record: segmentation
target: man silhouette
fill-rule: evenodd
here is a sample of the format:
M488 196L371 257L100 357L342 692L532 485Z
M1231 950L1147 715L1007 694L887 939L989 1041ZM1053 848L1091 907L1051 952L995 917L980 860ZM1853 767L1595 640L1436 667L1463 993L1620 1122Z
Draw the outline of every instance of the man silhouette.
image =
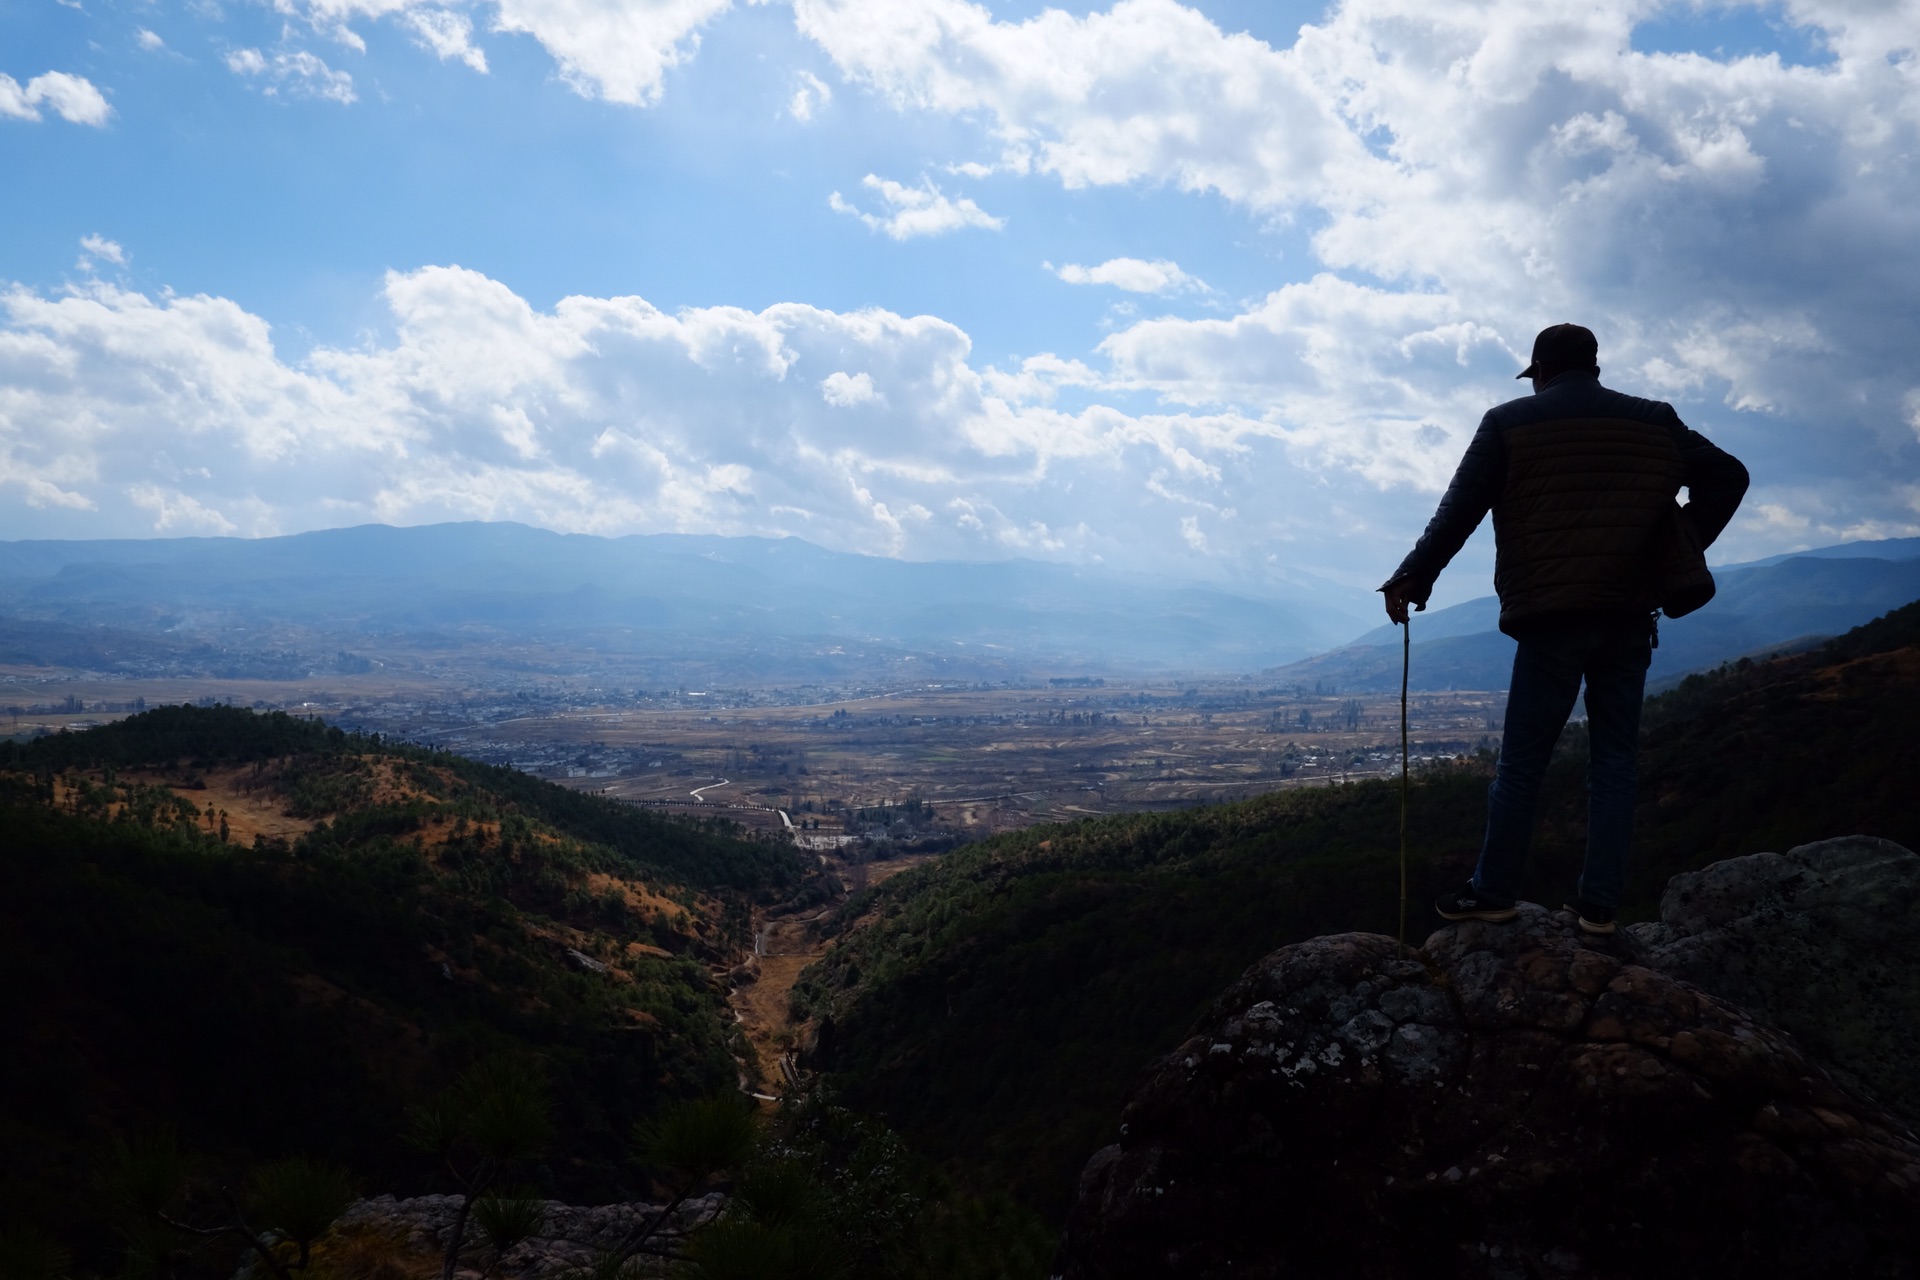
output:
M1530 844L1535 805L1549 757L1584 681L1590 745L1588 846L1572 910L1587 933L1612 934L1622 892L1634 809L1638 727L1654 633L1659 551L1679 488L1688 488L1690 501L1680 512L1706 547L1719 535L1736 510L1749 482L1745 466L1684 425L1670 405L1613 391L1600 384L1596 337L1585 327L1563 323L1540 331L1522 378L1532 378L1535 392L1488 410L1424 534L1381 590L1392 621L1406 623L1409 604L1424 610L1435 580L1490 509L1494 516L1499 627L1518 642L1485 835L1475 872L1464 888L1440 897L1435 908L1444 919L1510 920Z

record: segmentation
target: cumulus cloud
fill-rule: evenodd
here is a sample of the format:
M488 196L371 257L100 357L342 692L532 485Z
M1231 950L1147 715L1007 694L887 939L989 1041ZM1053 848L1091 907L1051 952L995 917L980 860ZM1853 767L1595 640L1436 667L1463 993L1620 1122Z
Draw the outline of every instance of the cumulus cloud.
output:
M1005 220L987 213L968 198L949 198L928 179L920 187L911 187L870 174L863 179L864 186L878 195L887 211L883 214L873 214L858 208L836 191L830 194L829 205L836 211L854 216L872 230L884 233L897 241L919 236L936 235L968 227L999 229L1005 226Z
M1443 485L1480 415L1491 402L1513 397L1517 355L1502 334L1469 318L1453 296L1357 285L1325 272L1309 281L1277 290L1255 306L1229 318L1192 320L1169 317L1142 321L1104 339L1099 350L1109 361L1108 386L1151 392L1170 405L1237 409L1267 421L1305 469L1346 468L1381 487L1407 482L1429 490Z
M129 257L121 244L95 233L81 237L80 243L82 254L77 265L83 270L92 270L96 262L107 262L116 265L125 265Z
M1196 554L1179 521L1201 514L1208 553L1229 559L1325 520L1326 485L1300 478L1274 425L1222 408L1132 414L1101 403L1069 412L1048 404L1047 384L1098 388L1099 375L1082 363L1040 356L1009 375L974 366L967 334L935 317L781 304L756 312L719 306L667 314L636 297L568 297L544 312L480 273L438 266L389 276L384 290L395 337L383 346L315 349L297 363L280 356L267 323L226 298L144 294L97 281L52 296L17 287L0 296L0 524L42 535L56 516L91 534L228 531L251 534L373 520L408 523L454 518L518 519L568 531L795 534L840 549L927 556L1063 555L1149 565Z
M642 106L658 102L668 72L690 60L698 49L701 29L732 7L732 0L499 0L486 6L491 31L530 36L557 62L562 80L583 96ZM357 21L394 20L440 58L460 60L478 72L488 70L484 52L472 42L473 21L469 11L483 6L438 0L284 0L276 7L302 17L313 28L364 47L349 25Z
M1329 273L1279 290L1230 318L1145 320L1107 337L1094 363L1041 354L1008 371L974 364L968 335L940 318L780 304L757 312L718 306L668 314L635 297L570 297L542 312L497 281L466 269L437 267L389 275L390 342L282 357L266 322L226 298L145 294L93 280L52 296L17 287L0 295L0 536L101 536L164 532L268 533L373 520L514 519L569 531L797 535L839 549L920 557L1057 556L1221 576L1263 572L1271 559L1359 581L1403 550L1404 523L1426 514L1379 501L1380 486L1442 484L1482 407L1513 392L1513 341L1470 318L1452 296L1353 284ZM1913 532L1920 490L1895 466L1836 487L1814 469L1753 497L1750 540L1765 546ZM1083 407L1056 406L1067 387Z
M729 0L504 0L500 0L494 29L527 34L538 40L559 63L563 78L581 94L634 105L646 105L658 101L666 73L690 59L698 48L701 28L732 6Z
M165 48L165 40L150 29L140 28L136 32L136 41L142 50L153 51L158 51Z
M824 106L832 100L832 88L811 72L801 71L798 78L798 85L789 104L789 113L795 120L805 123L810 121L817 106Z
M151 518L151 527L155 533L180 535L193 534L233 535L240 531L240 527L221 513L205 506L190 495L151 484L131 485L126 492L127 499Z
M48 71L29 80L24 86L7 74L0 72L0 116L30 121L41 120L40 108L44 106L70 123L101 127L111 118L112 109L102 93L87 79L64 72Z
M1775 55L1731 58L1635 50L1634 29L1656 12L1645 4L1580 0L1343 0L1286 48L1226 32L1175 0L1122 0L1105 12L1003 21L969 0L794 0L798 24L847 76L898 108L981 121L1001 150L995 168L1078 186L1146 183L1220 195L1264 219L1312 218L1314 254L1337 277L1288 288L1230 321L1155 322L1111 341L1115 376L1171 398L1234 404L1282 426L1302 463L1355 469L1380 484L1440 485L1446 475L1424 451L1389 465L1373 455L1410 428L1415 441L1471 429L1473 400L1493 394L1491 333L1517 349L1543 324L1574 317L1602 333L1602 366L1621 384L1685 402L1692 418L1802 481L1789 493L1763 474L1755 498L1785 506L1852 487L1863 505L1894 514L1902 503L1878 476L1920 472L1907 406L1920 385L1909 357L1920 341L1920 187L1920 78L1914 74L1920 3L1793 0L1781 14L1832 55L1822 66L1796 66ZM1352 378L1327 380L1328 360L1280 359L1299 379L1261 374L1254 356L1291 341L1308 351L1342 343ZM1407 336L1463 325L1465 357L1420 362ZM1367 315L1406 314L1379 329L1348 307L1321 314L1346 279ZM1832 502L1801 511L1819 529L1833 529ZM1355 417L1346 404L1374 405L1383 418Z
M1182 540L1193 550L1203 552L1207 550L1208 544L1205 533L1200 529L1198 516L1189 515L1179 518L1179 529Z
M1122 256L1091 267L1069 263L1056 268L1049 264L1042 264L1065 282L1073 284L1103 284L1138 293L1159 293L1182 289L1206 289L1205 284L1182 270L1171 260L1145 260Z
M864 372L850 375L843 371L836 371L821 382L822 398L829 404L838 407L851 407L872 402L879 398L870 375Z
M405 10L401 20L414 34L418 43L432 52L443 61L458 60L477 72L485 74L489 68L484 52L472 43L473 23L468 15L450 9L419 7Z
M1018 370L1006 371L990 368L983 372L984 382L993 395L1015 404L1052 404L1061 387L1098 388L1106 384L1102 375L1079 360L1065 359L1050 353L1024 358Z
M305 50L282 51L269 56L254 48L242 48L226 54L225 63L231 72L260 84L263 94L299 99L326 100L349 106L358 99L349 73L331 68L323 59Z
M985 6L962 0L924 0L907 6L887 0L794 0L799 30L819 43L849 79L869 86L901 107L986 118L1002 145L1001 168L1050 173L1070 187L1148 180L1276 206L1317 189L1329 174L1366 161L1368 154L1302 61L1245 35L1227 36L1202 14L1168 0L1123 0L1110 11L1078 17L1053 8L1021 23L996 21Z

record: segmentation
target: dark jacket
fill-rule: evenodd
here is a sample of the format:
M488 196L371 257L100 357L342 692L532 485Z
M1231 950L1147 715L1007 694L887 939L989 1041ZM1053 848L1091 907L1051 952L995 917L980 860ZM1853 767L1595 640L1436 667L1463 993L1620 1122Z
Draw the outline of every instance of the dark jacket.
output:
M1537 392L1489 409L1424 534L1391 579L1414 604L1425 604L1437 576L1491 509L1496 533L1495 587L1501 603L1500 628L1511 635L1573 619L1644 616L1658 603L1654 563L1658 538L1679 487L1690 491L1682 517L1692 522L1704 548L1729 523L1749 483L1745 466L1684 425L1670 405L1609 390L1592 373L1572 372L1558 375Z

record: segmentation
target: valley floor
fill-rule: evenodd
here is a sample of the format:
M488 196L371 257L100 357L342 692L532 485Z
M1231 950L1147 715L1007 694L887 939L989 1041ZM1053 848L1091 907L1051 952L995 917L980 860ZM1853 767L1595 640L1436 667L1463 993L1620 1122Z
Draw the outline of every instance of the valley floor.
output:
M1263 686L1255 679L977 686L924 682L881 689L743 688L644 693L555 680L513 691L356 675L304 682L134 681L39 669L0 669L0 728L20 736L114 720L144 702L220 700L326 717L327 722L436 746L668 812L726 819L772 834L796 823L803 847L830 848L841 835L873 835L873 809L917 797L936 812L894 840L938 830L967 838L1104 813L1177 808L1291 788L1393 774L1399 767L1399 697L1296 684ZM1505 692L1415 693L1408 711L1414 758L1449 757L1498 745Z
M789 1054L804 1041L808 1026L793 1019L790 1001L792 991L803 970L825 956L835 943L821 938L812 925L832 915L845 898L844 894L829 902L797 913L777 915L756 914L752 980L734 988L728 1001L753 1050L764 1077L762 1092L773 1097L784 1096L791 1082L783 1062L790 1062ZM933 859L934 854L899 856L865 866L870 883L878 883ZM835 860L833 868L846 884L855 869Z

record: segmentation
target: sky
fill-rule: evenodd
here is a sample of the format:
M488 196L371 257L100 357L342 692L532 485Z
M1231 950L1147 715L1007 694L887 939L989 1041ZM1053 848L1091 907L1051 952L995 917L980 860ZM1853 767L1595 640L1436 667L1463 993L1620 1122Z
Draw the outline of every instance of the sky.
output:
M1124 1L1097 8L936 0L10 0L0 7L0 539L266 535L365 523L513 520L569 532L794 535L834 549L919 559L1043 558L1263 591L1321 579L1369 590L1412 545L1486 407L1528 392L1515 378L1538 328L1570 319L1598 332L1605 383L1660 400L1751 468L1754 488L1712 557L1725 563L1839 541L1920 534L1920 0L1801 0L1759 5L1550 0ZM1441 582L1437 605L1486 594L1492 541L1484 528Z

